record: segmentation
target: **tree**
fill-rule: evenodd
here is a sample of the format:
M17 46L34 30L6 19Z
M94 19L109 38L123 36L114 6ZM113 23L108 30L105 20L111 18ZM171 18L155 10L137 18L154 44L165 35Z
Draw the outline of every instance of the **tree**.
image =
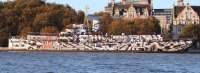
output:
M27 2L27 7L31 8L34 7L38 7L45 4L45 2L40 0L26 0Z
M123 28L122 30L120 26L122 25L120 21L114 20L109 27L108 32L109 34L118 35L122 33L123 32Z
M85 13L82 11L78 11L77 16L77 23L79 24L83 24L84 23Z
M18 8L25 8L27 6L26 2L27 4L27 0L15 0L15 4L16 2L15 7Z
M58 27L52 26L47 26L43 28L42 28L40 32L43 33L59 33L58 29L56 28Z
M0 32L0 37L1 35L0 42L0 46L4 47L8 45L8 42L9 34L5 32Z
M159 21L153 17L149 17L145 19L143 18L138 18L134 19L134 27L132 27L136 30L132 32L137 32L134 34L149 34L147 35L152 34L160 34L161 32L161 28L159 24Z
M4 8L6 9L2 9L3 20L5 20L1 22L5 24L2 24L5 26L4 29L5 27L9 34L10 32L12 35L16 35L18 32L19 23L19 19L17 18L19 18L18 13L18 11L14 9L10 9Z
M173 33L173 24L172 22L169 26L169 29L164 36L165 39L172 39Z
M1 31L0 35L4 35L8 36L10 34L11 36L15 36L19 35L22 36L26 36L28 32L57 32L61 31L65 29L65 27L71 26L74 23L78 22L82 22L83 18L83 16L82 12L78 12L78 13L72 8L68 5L64 6L65 5L60 5L52 3L45 3L45 1L43 0L14 0L16 1L12 1L6 2L3 4L1 1L0 4L0 33ZM8 40L8 38L3 38L5 39L0 39L0 45L1 43L8 44L3 40ZM78 16L80 18L77 20Z
M181 33L181 37L184 38L195 38L193 39L198 40L200 37L200 32L199 28L200 30L200 25L199 24L193 25L195 24L190 24L186 26L185 26L182 31Z
M134 18L136 19L129 21L131 20L117 19L112 19L114 20L110 23L112 24L107 24L109 25L107 29L107 31L111 34L120 35L122 33L133 35L134 34L142 34L144 35L149 34L147 35L154 34L160 34L161 29L159 28L161 28L159 24L158 25L159 21L152 17L150 17L145 19L143 18Z
M20 32L20 36L24 38L26 38L26 37L30 31L31 32L32 32L32 28L30 27L24 27Z
M100 12L100 13L93 14L100 17L100 25L101 23L100 27L100 31L104 34L108 33L108 31L109 27L113 20L111 16L110 15L110 14L104 12Z
M193 30L193 25L191 24L186 26L185 26L182 31L181 33L181 37L184 38L192 38L194 36L192 35L191 34Z
M190 24L186 26L185 26L182 31L181 33L181 37L184 38L192 38L193 42L193 46L196 50L196 48L200 48L199 44L200 46L200 29L199 31L200 27L200 24Z

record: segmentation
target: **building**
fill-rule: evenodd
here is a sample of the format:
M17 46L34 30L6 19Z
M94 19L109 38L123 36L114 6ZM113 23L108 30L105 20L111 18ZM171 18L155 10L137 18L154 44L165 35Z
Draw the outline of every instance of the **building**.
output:
M9 41L8 48L10 49L14 49L18 50L23 49L28 49L26 48L30 46L28 45L24 44L29 42L24 39L19 37L14 36L16 37L12 37L8 39L10 40L7 41Z
M177 6L184 6L184 0L177 0Z
M98 32L100 28L100 18L97 16L92 15L88 15L88 19L90 23L91 21L92 27L92 32Z
M94 32L98 32L100 28L100 21L97 19L93 19L92 24L92 31Z
M83 34L87 34L87 26L84 24L73 24L72 27L74 34L83 35Z
M193 6L189 4L189 3L185 5L183 1L184 0L178 0L177 5L173 7L173 38L175 39L179 39L181 33L184 27L188 25L195 24L199 24L200 22L200 6Z
M160 21L160 25L162 29L162 31L163 33L168 31L169 29L170 23L171 25L172 13L172 9L154 9L153 12L153 16Z
M120 18L131 19L139 17L144 18L151 15L152 13L152 1L150 0L122 0L119 2L115 2L115 0L111 0L109 4L107 4L109 5L105 7L105 12L106 12L110 13L113 17L118 18Z
M36 49L40 49L40 48L45 50L46 49L51 49L56 48L57 50L58 46L56 45L60 45L58 43L58 38L59 34L55 33L34 33L36 32L32 33L34 32L30 33L27 35L27 40L33 42L32 44L34 44L32 45L31 45L32 47L35 43L37 45L36 43L40 43L43 45L39 48Z

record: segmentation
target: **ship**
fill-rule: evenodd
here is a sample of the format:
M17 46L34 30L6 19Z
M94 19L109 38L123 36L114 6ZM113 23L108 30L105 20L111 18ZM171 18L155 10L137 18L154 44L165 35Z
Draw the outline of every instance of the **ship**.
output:
M164 40L162 36L160 35L124 35L126 34L118 35L107 35L109 34L103 35L93 35L83 34L84 32L80 34L74 34L74 31L69 29L66 29L65 31L58 33L29 33L26 38L15 37L11 37L9 40L9 50L13 50L36 51L65 51L84 52L144 52L142 53L149 52L155 53L160 52L183 52L187 51L190 46L191 48L192 41L190 40L184 40L172 41L174 40L168 41Z

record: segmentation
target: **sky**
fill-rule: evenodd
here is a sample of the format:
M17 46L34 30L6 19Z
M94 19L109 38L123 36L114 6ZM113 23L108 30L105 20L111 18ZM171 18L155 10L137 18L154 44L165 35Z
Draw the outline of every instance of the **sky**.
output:
M102 11L103 11L105 6L108 4L109 0L47 0L47 2L53 3L62 4L66 5L67 4L71 6L73 8L77 10L83 10L85 9L85 5L88 5L89 7L89 8L88 12L91 13ZM176 0L153 0L153 7L157 9L160 8L169 8L173 6L173 4L176 4ZM192 5L199 5L200 7L200 0L185 0L185 2L188 2ZM115 0L116 2L119 1L118 2L121 0ZM4 0L0 0L1 1L6 1Z
M97 12L99 11L103 11L105 6L108 4L109 0L48 0L46 1L55 3L64 4L68 4L77 10L84 10L86 4L87 5L89 6L89 8L88 12L91 13ZM153 0L153 7L157 9L158 8L169 8L173 6L173 4L176 4L176 0ZM200 0L185 0L185 2L188 2L192 5L199 5L200 7ZM119 1L118 2L121 0L115 0L116 2Z

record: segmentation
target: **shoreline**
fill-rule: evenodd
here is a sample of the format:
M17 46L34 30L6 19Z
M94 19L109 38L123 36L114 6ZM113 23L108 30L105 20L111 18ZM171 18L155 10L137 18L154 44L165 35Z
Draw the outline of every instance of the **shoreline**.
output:
M12 49L4 48L0 48L0 53L3 52L67 52L65 53L70 52L81 52L96 53L104 53L102 52L110 53L171 53L180 54L189 53L194 54L196 53L200 54L200 50L196 51L197 50L193 51L184 51L170 52L165 52L159 51L161 52L157 51L159 52L154 51L156 52L144 51L129 51L115 50L110 51L108 50L92 50L94 51L90 50L84 50L86 51L82 50L34 50L20 49Z

